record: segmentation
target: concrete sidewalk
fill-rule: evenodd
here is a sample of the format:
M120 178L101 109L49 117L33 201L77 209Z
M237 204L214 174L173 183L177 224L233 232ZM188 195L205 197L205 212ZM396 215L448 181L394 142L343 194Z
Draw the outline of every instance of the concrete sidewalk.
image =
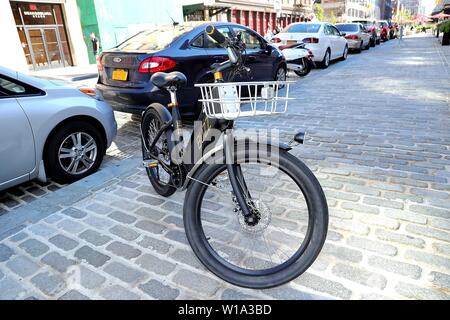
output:
M30 72L31 75L39 76L54 77L61 78L70 81L80 81L98 78L97 64L93 64L91 65L81 67L77 66L73 67L59 68L37 71Z
M183 229L182 212L184 193L165 199L155 195L137 157L118 161L106 167L96 175L0 216L0 299L324 299L450 299L450 77L436 77L449 71L445 57L449 52L436 45L434 37L408 37L400 48L392 41L333 65L328 70L315 70L311 75L293 86L292 95L298 98L285 116L238 121L238 126L244 128L279 128L286 142L300 129L309 129L306 145L293 149L294 153L314 170L326 192L330 209L330 229L326 245L317 262L301 277L285 286L269 290L246 290L232 286L218 279L199 264L187 243ZM126 139L118 136L119 145L132 145L139 154L138 137L130 134ZM295 224L288 214L281 211L282 220L287 226ZM137 132L137 124L128 123L127 131Z

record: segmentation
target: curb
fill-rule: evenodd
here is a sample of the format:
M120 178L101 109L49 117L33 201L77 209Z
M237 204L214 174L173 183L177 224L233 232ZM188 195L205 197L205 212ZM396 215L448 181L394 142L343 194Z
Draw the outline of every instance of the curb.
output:
M137 157L123 160L113 166L107 167L92 175L47 195L17 209L0 216L0 241L17 233L29 225L37 222L66 207L74 204L79 201L88 197L97 191L107 186L109 181L115 178L123 177L133 173L139 165L141 159Z
M68 80L75 82L76 81L80 81L90 79L98 78L98 73L90 73L92 74L87 74L73 77Z

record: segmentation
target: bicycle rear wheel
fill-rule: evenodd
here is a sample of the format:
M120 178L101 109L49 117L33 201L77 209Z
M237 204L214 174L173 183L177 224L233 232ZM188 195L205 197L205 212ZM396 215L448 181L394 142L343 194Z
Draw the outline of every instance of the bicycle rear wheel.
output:
M187 237L193 250L201 262L212 272L222 279L235 285L250 288L269 288L281 285L295 279L307 270L317 258L326 239L328 224L328 209L325 196L319 183L310 170L298 159L286 152L272 148L271 154L262 154L252 157L249 152L241 151L236 154L236 162L241 168L248 192L247 197L255 219L249 219L243 216L236 201L228 176L226 165L205 165L199 171L187 192L184 205L184 220Z

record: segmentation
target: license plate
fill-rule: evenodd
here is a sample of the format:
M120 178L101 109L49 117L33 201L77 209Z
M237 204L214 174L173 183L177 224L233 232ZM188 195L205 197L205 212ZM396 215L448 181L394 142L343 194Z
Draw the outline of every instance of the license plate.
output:
M297 41L295 40L287 40L287 44L288 46L292 45L297 44Z
M112 75L112 79L118 81L127 81L128 75L128 71L123 69L114 69Z

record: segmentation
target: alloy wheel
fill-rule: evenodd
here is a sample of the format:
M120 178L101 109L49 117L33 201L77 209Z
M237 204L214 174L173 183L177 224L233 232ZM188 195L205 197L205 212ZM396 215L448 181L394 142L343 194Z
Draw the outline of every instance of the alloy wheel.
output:
M98 147L94 138L90 135L84 132L77 132L70 135L65 139L60 146L58 153L59 164L64 171L72 175L82 175L91 169L94 165L98 155Z

